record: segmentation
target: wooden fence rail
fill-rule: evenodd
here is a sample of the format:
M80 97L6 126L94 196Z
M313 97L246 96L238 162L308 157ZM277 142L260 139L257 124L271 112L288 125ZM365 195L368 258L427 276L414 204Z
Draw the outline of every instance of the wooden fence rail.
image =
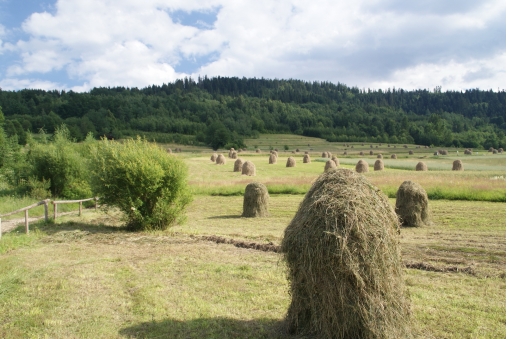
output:
M29 234L28 211L33 208L37 207L44 204L44 209L45 213L44 217L46 222L48 221L48 206L50 202L54 205L54 218L56 221L57 215L57 204L75 203L79 203L79 217L82 213L82 204L83 202L95 200L95 211L98 207L98 197L91 198L78 200L51 201L49 198L38 202L26 207L17 210L12 212L7 213L0 215L0 239L2 235L2 217L4 217L25 211L25 230L26 234Z

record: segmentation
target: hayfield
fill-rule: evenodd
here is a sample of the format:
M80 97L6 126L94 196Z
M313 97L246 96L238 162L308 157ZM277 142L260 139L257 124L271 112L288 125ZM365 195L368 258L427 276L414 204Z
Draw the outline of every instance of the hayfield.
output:
M254 140L263 151L260 155L252 152L254 144L248 141L250 151L238 154L242 159L254 162L257 168L257 177L247 177L233 172L233 159L227 159L226 165L214 165L210 160L211 150L188 149L172 156L182 157L188 165L194 200L187 211L187 221L165 232L127 232L122 227L123 220L119 212L101 213L88 210L79 218L76 213L64 216L48 224L40 222L32 226L33 231L27 237L20 229L3 235L0 246L0 338L283 338L282 321L290 300L284 266L278 253L245 248L207 240L210 235L240 242L279 245L284 229L291 220L310 185L324 169L321 152L327 150L338 156L342 167L353 169L359 157L351 153L370 149L369 144L357 144L347 157L342 155L343 144L330 144L318 139L270 135ZM429 193L433 225L420 228L403 228L400 235L405 273L404 277L412 305L412 327L417 338L499 338L505 336L506 326L506 207L505 154L453 155L434 157L431 150L414 149L416 154L404 159L401 152L397 160L384 158L385 171L374 173L372 165L377 155L374 147L374 155L362 157L372 166L365 177L392 197L403 180L417 180ZM242 218L242 194L247 184L254 181L264 182L270 192L270 216L265 218ZM279 148L279 162L274 165L268 165L268 148ZM315 150L311 151L312 164L302 164L304 147L310 143ZM413 166L426 155L429 172L415 172ZM451 172L451 162L461 158L466 169L462 172ZM285 168L286 158L291 155L297 158L296 168ZM408 152L399 144L396 151ZM299 155L290 153L300 147ZM288 152L283 151L284 144L290 147Z

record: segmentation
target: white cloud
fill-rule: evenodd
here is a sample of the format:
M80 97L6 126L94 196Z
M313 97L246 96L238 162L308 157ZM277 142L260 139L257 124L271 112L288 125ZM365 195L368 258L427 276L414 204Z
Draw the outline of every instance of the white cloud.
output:
M54 13L33 13L23 24L23 29L31 39L3 45L1 49L18 52L21 59L6 70L8 79L27 77L33 79L40 73L50 74L54 71L65 70L73 81L83 83L75 90L86 90L95 86L144 86L172 81L186 75L175 71L184 58L192 59L214 55L214 60L201 66L193 75L286 78L340 82L361 87L403 87L407 89L441 86L449 89L506 87L505 45L506 5L503 0L474 1L468 0L446 2L430 0L424 4L397 0L357 1L317 0L310 2L302 0L257 0L57 0ZM171 17L174 11L218 11L216 22L196 27L182 25Z
M3 90L11 90L26 89L24 88L31 89L40 89L47 90L62 89L65 87L60 84L54 82L41 80L37 79L23 79L8 78L0 80L0 88Z

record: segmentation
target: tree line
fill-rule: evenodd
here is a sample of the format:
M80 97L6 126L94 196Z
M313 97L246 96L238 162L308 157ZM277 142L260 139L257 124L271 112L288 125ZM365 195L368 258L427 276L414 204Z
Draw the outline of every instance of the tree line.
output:
M52 133L64 122L73 138L80 141L90 132L96 137L120 138L139 134L156 141L206 145L213 147L244 147L243 138L256 137L261 133L288 133L323 138L329 141L364 141L449 146L473 148L506 147L506 92L474 89L463 91L444 91L440 89L407 91L402 89L372 90L325 82L309 82L291 79L287 80L227 77L200 77L196 80L187 77L159 86L153 85L142 89L120 87L96 88L84 93L36 90L0 91L0 104L5 115L4 128L7 136L17 135L19 144L26 142L26 131Z

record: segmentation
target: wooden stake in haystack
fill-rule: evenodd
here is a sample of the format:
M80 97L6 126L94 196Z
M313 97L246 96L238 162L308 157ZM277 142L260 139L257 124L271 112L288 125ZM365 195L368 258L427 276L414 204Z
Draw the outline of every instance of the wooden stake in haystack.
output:
M399 241L398 237L399 221L386 196L363 176L347 169L335 169L323 173L315 182L305 197L293 219L285 230L281 246L284 261L287 266L287 275L290 285L291 302L286 317L287 330L291 334L310 335L314 338L367 338L371 339L392 338L411 338L410 327L410 310L404 283Z

